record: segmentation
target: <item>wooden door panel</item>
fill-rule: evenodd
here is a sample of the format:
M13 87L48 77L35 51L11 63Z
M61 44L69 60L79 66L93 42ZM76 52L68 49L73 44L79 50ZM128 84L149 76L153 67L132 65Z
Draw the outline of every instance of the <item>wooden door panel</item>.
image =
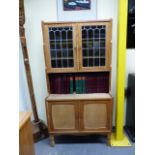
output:
M79 23L79 47L80 51L79 55L80 61L79 67L80 65L80 70L85 71L97 70L98 71L109 70L111 65L111 60L110 62L111 56L111 24L112 22L110 20L106 22L95 22L83 23Z
M80 106L81 108L81 118L80 120L81 130L93 130L98 130L105 131L103 130L109 131L111 130L112 114L112 102L111 100L107 101L103 101L95 100L93 101L85 101L81 102Z
M76 38L77 40L76 33L76 25L74 24L68 23L62 24L64 23L49 23L51 24L46 23L42 23L43 34L44 38L44 43L45 57L47 72L68 72L75 71L77 67L76 56L77 49L76 46Z
M106 125L107 123L107 109L105 104L88 104L84 105L84 124L85 128L89 129L93 129L104 128L108 125Z
M77 106L74 102L68 101L69 102L65 101L63 102L59 101L61 102L51 102L47 103L47 112L48 118L49 130L52 131L61 131L74 130L78 130L79 121L78 118L78 104Z
M75 129L75 110L73 105L53 105L52 107L52 111L53 125L55 129Z

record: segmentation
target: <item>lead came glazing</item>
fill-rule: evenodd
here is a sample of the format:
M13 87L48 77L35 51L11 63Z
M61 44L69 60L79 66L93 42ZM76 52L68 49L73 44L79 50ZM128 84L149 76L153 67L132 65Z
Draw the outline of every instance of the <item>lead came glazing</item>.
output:
M49 30L49 40L50 48L51 64L52 68L62 68L73 67L73 40L72 27L50 27Z
M105 37L106 33L105 26L101 26L99 25L97 26L82 26L82 47L83 65L85 67L101 66L105 66L105 50L106 35Z

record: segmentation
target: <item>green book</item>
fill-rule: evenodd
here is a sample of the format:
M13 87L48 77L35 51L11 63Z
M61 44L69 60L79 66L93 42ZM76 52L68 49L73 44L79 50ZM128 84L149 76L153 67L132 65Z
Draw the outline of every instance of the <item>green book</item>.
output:
M75 81L76 89L76 93L79 94L79 80L78 79L80 78L76 77L75 76Z
M71 75L70 80L70 94L73 94L73 77Z

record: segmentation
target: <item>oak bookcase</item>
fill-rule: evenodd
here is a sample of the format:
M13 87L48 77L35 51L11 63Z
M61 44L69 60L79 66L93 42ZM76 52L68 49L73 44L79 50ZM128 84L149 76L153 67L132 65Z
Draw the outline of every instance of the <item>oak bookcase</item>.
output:
M112 103L113 99L110 93L111 91L111 42L112 20L106 20L102 21L93 21L71 22L42 22L43 40L44 52L46 68L46 72L47 86L49 95L45 98L48 127L49 133L51 137L51 144L54 145L54 136L64 134L104 134L108 137L110 136L112 127Z

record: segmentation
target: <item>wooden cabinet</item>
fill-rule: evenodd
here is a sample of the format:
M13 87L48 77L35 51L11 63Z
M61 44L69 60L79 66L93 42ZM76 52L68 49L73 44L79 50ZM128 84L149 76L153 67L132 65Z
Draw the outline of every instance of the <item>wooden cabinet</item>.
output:
M109 94L83 94L77 95L79 94L69 95L71 94L65 95L52 95L52 94L46 98L46 109L48 124L49 133L52 135L67 134L76 133L74 134L93 133L110 134L111 132L112 116L112 96Z
M48 92L49 94L46 99L46 110L49 134L51 135L51 141L54 145L54 135L65 134L91 134L96 133L105 134L109 136L111 132L112 116L112 97L110 93L111 89L111 38L112 20L107 20L103 21L63 22L57 22L53 23L47 22L42 22L44 52L46 68L46 75Z
M109 70L110 65L111 61L111 20L106 20L108 21L88 22L83 22L61 23L48 23L42 22L42 26L44 39L44 46L46 63L47 71L50 72L64 72L87 71L94 70L98 71Z

